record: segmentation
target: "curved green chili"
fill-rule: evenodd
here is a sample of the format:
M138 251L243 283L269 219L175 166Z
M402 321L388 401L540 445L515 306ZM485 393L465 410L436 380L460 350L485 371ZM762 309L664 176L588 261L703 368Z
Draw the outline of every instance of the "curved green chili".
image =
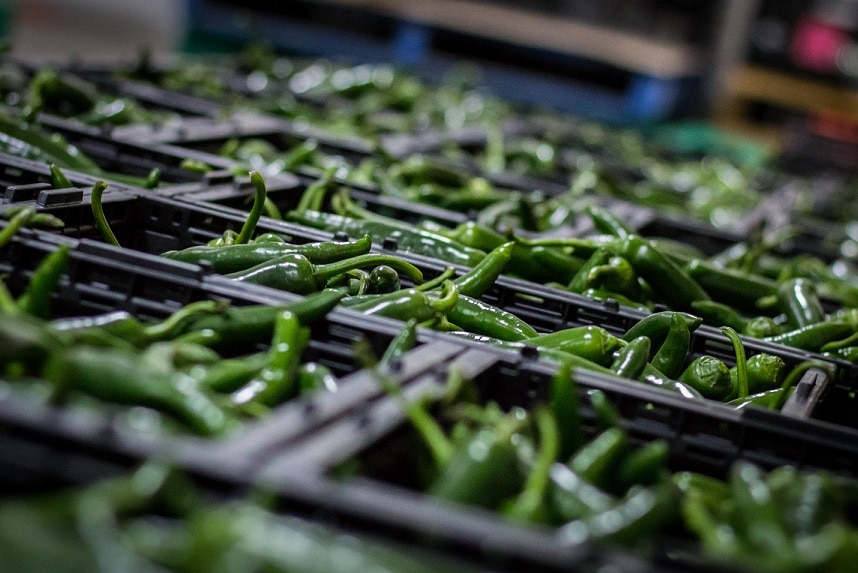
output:
M122 247L121 246L111 228L104 213L102 201L103 194L109 185L104 180L97 180L92 188L91 197L91 206L96 225L102 236L105 242L118 247Z

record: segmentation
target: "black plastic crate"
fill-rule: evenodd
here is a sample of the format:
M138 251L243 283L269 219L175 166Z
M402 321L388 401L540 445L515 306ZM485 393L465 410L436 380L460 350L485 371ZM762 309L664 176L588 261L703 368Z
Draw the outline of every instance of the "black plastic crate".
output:
M440 502L414 489L413 468L408 466L410 425L398 398L382 397L358 409L338 423L326 426L262 468L258 480L273 485L287 497L323 497L330 513L352 519L370 519L400 531L446 545L466 544L499 562L527 563L531 570L570 570L570 547L559 543L552 529L541 526L516 526L485 510ZM668 443L670 471L695 471L723 480L735 460L749 461L767 470L786 465L809 471L823 470L851 480L857 477L855 433L808 421L786 420L774 413L750 410L738 411L719 405L693 402L642 386L632 390L612 378L576 369L583 425L592 436L597 430L596 413L585 396L594 389L603 392L621 415L620 423L636 446L660 439ZM516 359L475 348L460 355L446 367L456 366L478 389L480 403L495 402L505 410L515 407L530 407L547 399L554 368L541 361ZM688 539L671 540L669 532L661 547L666 553L648 557L653 570L727 570L689 551ZM440 370L413 381L402 391L409 401L428 396L432 402L445 396L446 371ZM367 471L341 479L340 469L360 457ZM416 514L427 518L415 521Z
M146 193L105 193L103 202L105 214L123 248L148 254L156 264L162 260L156 256L166 251L204 243L228 229L239 230L247 214L240 210L212 204L191 202L197 195L169 199ZM575 326L594 325L602 327L619 337L647 313L608 301L603 301L502 275L481 299L526 321L539 332L551 332ZM744 338L747 356L763 352L780 356L792 368L806 359L816 358L835 365L835 374L830 378L825 375L819 384L826 389L836 381L839 387L849 392L858 382L858 370L853 365L751 338ZM44 207L67 223L59 232L70 237L100 240L100 234L95 225L87 190L80 202ZM703 325L694 332L686 363L703 354L711 354L732 366L735 362L732 346L720 330ZM264 217L257 230L280 233L291 242L300 243L332 239L332 234ZM395 245L377 241L372 250L395 254L416 265L427 279L437 276L449 265L439 260L397 251ZM809 394L799 405L794 403L786 411L795 416L810 416L817 402L827 393L818 391ZM244 196L248 194L227 191L228 196ZM197 265L185 265L192 269L202 272ZM467 272L465 267L456 267L458 273ZM838 416L839 421L847 422L847 416ZM104 245L103 249L110 251L116 248Z
M5 469L2 481L11 488L37 488L57 481L82 483L132 462L156 455L182 463L218 459L224 468L238 468L237 473L250 471L259 456L270 450L279 450L317 424L325 424L379 391L376 384L367 382L353 348L360 341L379 357L401 330L403 323L378 317L368 317L337 308L310 325L310 340L301 357L304 362L312 361L330 369L338 382L338 392L308 393L273 407L269 413L257 419L246 417L233 432L213 438L200 437L134 408L100 402L97 407L76 401L68 405L53 405L39 389L6 383L0 405L0 463ZM95 316L114 311L126 311L143 322L162 319L192 302L206 300L222 300L233 306L274 305L301 301L303 297L253 285L241 285L191 266L132 251L119 251L86 239L79 240L23 229L0 252L0 274L13 297L22 293L41 261L62 246L71 247L69 264L53 293L49 316L53 319ZM432 331L419 330L414 350L404 356L396 376L403 381L433 368L438 361L455 355L462 347L436 340ZM258 339L217 348L222 357L236 357L267 350L271 340Z
M115 138L122 141L165 145L209 155L217 155L227 141L235 139L247 139L252 138L266 140L280 150L285 151L306 140L313 139L318 142L320 151L333 155L339 155L349 160L356 161L375 156L378 152L375 145L371 140L350 136L342 136L298 121L294 121L268 114L239 111L224 119L190 118L158 125L133 125L117 128L112 132Z

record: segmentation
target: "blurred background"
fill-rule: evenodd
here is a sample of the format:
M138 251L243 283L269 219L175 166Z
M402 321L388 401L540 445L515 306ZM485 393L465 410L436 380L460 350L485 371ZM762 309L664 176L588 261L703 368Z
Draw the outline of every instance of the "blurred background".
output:
M362 62L385 61L409 66L430 80L461 60L469 61L485 84L503 96L545 105L607 122L628 125L681 124L669 134L690 146L741 145L752 157L755 149L792 151L806 161L855 168L858 144L858 0L542 0L527 2L506 0L299 0L271 4L252 0L5 0L0 3L1 23L14 53L31 57L111 58L136 55L145 49L156 53L230 51L250 41L265 42L288 52Z

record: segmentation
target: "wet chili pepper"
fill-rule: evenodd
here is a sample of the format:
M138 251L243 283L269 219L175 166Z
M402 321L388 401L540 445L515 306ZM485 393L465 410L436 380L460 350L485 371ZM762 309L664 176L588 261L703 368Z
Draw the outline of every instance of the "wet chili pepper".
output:
M778 284L774 281L760 276L734 269L716 267L701 259L693 259L684 266L685 271L708 293L710 298L729 305L737 309L755 312L758 310L758 301L763 298L777 295Z
M589 288L596 288L618 294L633 300L643 300L645 297L643 288L634 269L628 261L622 257L612 255L604 264L598 265L589 270L586 279Z
M221 300L205 300L189 303L162 320L145 323L126 311L112 311L101 315L57 319L49 323L52 330L59 333L65 338L72 341L82 341L88 339L88 333L102 333L138 348L142 348L156 341L175 338L181 334L185 328L199 320L228 312L228 302Z
M215 272L225 274L239 272L270 261L280 256L288 254L301 254L314 264L321 264L333 262L370 252L372 241L368 234L360 238L352 241L322 241L296 244L268 241L214 247L208 246L194 246L183 249L164 252L160 255L170 259L191 263L207 262Z
M489 251L485 257L471 269L461 276L455 279L460 295L472 297L480 297L493 286L498 278L503 272L510 260L515 243L510 241L502 244Z
M818 295L814 283L805 278L796 277L787 280L779 285L777 294L781 310L786 316L788 328L795 329L825 321L826 314Z
M856 331L855 326L846 320L830 318L824 321L762 338L767 341L813 352L819 352L825 344L850 336Z
M640 336L629 341L626 345L615 352L610 368L617 376L636 380L640 378L649 359L651 346L651 342L649 338L645 336Z
M671 317L670 326L663 342L651 359L651 364L669 378L676 378L681 373L683 365L690 349L691 335L686 320L682 315L674 313Z
M23 294L18 298L17 303L21 311L45 320L51 316L51 300L59 284L69 265L71 248L69 244L61 244L56 249L46 256L33 273Z
M774 318L767 316L757 316L748 320L743 328L740 332L745 335L756 338L765 338L778 335L783 332L782 327L776 322Z
M556 532L561 543L576 545L592 542L609 542L631 545L644 543L658 533L677 521L678 516L679 496L676 487L670 482L663 482L650 487L632 487L617 504L602 512L569 522Z
M647 443L630 452L626 457L621 466L617 476L617 487L621 492L636 485L648 486L660 482L669 475L668 462L670 451L669 443L661 438Z
M11 215L6 225L0 232L0 249L11 241L15 234L32 220L36 213L33 207L29 206L18 211Z
M108 188L108 184L104 180L99 180L93 185L91 193L91 207L96 226L105 242L114 246L121 247L121 246L110 226L104 213L102 199L104 191Z
M53 353L43 372L44 378L53 384L61 397L68 390L80 391L101 400L123 404L147 406L164 412L178 419L194 431L204 435L216 435L225 433L234 423L228 414L197 388L196 381L189 375L175 371L167 374L143 368L139 354L110 349L99 349L78 346L62 349Z
M470 297L459 293L456 303L448 312L444 313L448 320L463 329L476 334L481 334L508 341L522 341L537 335L537 331L525 321L513 313L476 298ZM433 291L429 291L430 297L434 297Z
M633 234L633 230L623 221L608 209L594 204L589 204L584 207L584 212L591 220L596 230L602 233L612 235L619 238L624 239Z
M465 444L455 449L428 490L430 495L452 502L490 508L494 508L502 501L520 491L524 478L516 469L516 450L512 438L519 428L520 423L517 419L505 418L497 425L481 427L475 430Z
M406 321L414 317L420 323L432 319L437 315L447 315L456 304L458 299L458 292L454 282L447 280L436 297L430 297L424 292L413 289L404 289L391 294L396 296L380 298L376 300L362 302L349 308L367 314L376 314Z
M285 254L270 261L238 272L224 274L234 280L262 285L299 294L307 294L321 290L330 278L353 269L386 264L407 275L414 282L418 284L422 281L422 273L418 268L404 260L391 255L368 253L330 263L315 265L308 260L306 256L299 254Z
M640 319L625 332L622 337L627 342L632 340L640 336L646 336L652 341L652 352L655 353L661 346L667 337L670 330L674 315L678 315L684 320L689 331L692 332L698 328L702 323L702 318L693 314L679 311L666 310L651 313Z
M300 366L298 374L298 384L301 394L320 391L333 392L337 392L339 383L337 378L329 367L317 362L307 362Z
M267 363L253 379L232 393L233 403L240 405L254 403L270 407L296 396L299 390L299 372L302 355L310 339L309 327L305 326L296 314L288 310L280 313L276 319Z
M696 358L687 366L679 376L678 380L697 390L704 397L715 400L727 400L734 389L730 369L722 360L710 355L704 355Z
M195 378L202 388L216 392L223 393L233 392L247 383L257 375L267 363L269 358L267 352L258 352L238 358L223 358L215 364L205 365L197 365L188 370L188 374Z
M267 188L263 176L257 171L250 171L249 174L251 183L255 189L254 200L250 212L243 223L242 227L238 233L231 229L225 230L221 237L216 238L209 241L206 246L215 248L224 246L239 245L250 243L259 221L264 211L267 198Z
M627 452L629 446L627 432L617 425L604 430L580 448L567 463L572 470L583 479L604 490L610 490L612 486L613 473L619 465L619 462Z
M103 172L98 165L78 148L70 144L57 134L50 134L46 132L36 124L0 113L0 147L11 154L33 159L39 159L66 168L98 176Z
M612 248L616 254L626 259L632 266L636 272L653 290L658 296L672 308L682 311L690 311L694 301L707 300L711 298L697 280L683 268L662 253L653 245L645 239L637 235L631 235L615 243Z
M692 304L692 308L691 312L700 316L705 324L716 327L728 326L739 332L744 332L749 321L731 306L717 301L707 300L709 301L696 301Z
M787 366L785 361L779 356L767 353L759 353L747 358L748 393L754 394L779 387L787 373ZM734 386L737 385L737 367L732 367L730 371L731 378L734 382ZM728 399L736 398L736 395L730 395Z
M599 248L591 254L584 264L580 267L567 285L567 289L571 292L581 293L586 289L592 287L589 281L589 274L591 270L599 266L606 264L611 256L611 252L606 248Z
M555 463L550 469L551 486L548 494L551 501L550 511L554 514L557 521L563 522L581 519L587 516L603 512L616 505L616 500L613 496L594 485L574 472L567 464Z
M540 334L523 340L523 342L542 348L553 348L577 355L604 366L610 366L613 360L613 353L620 348L625 345L624 341L610 333L603 327L592 325L583 325L585 326L572 327L545 334Z
M418 321L416 318L409 318L403 327L388 345L378 362L378 368L390 368L391 364L401 359L403 355L413 348L416 343L416 333Z
M199 316L184 327L182 333L189 333L210 330L218 334L218 343L215 347L232 348L236 345L270 342L277 316L285 310L293 312L303 324L308 325L314 321L325 316L338 305L345 295L345 291L337 289L324 289L309 295L298 301L276 305L264 304L240 306L231 306L221 313Z
M392 267L388 265L377 265L370 271L367 282L366 291L369 294L377 294L393 292L397 291L401 289L401 279L399 273Z
M551 379L549 402L553 416L558 426L560 445L557 459L569 459L574 452L584 443L584 436L579 408L580 401L578 385L572 374L572 366L570 362L562 362Z
M473 267L486 256L486 252L459 244L444 236L421 230L404 223L396 224L392 223L358 219L334 214L310 210L300 211L292 210L284 216L286 220L334 233L342 232L349 236L357 236L370 235L375 243L381 244L385 240L394 241L398 249L439 259L449 263Z
M523 487L517 496L505 507L501 509L505 517L527 523L549 522L548 496L551 485L551 469L555 463L560 450L560 441L558 425L550 410L544 406L539 406L533 410L531 416L535 419L539 436L539 450L532 466L528 468Z
M37 374L40 370L52 352L65 346L64 339L48 328L40 319L18 312L10 314L4 314L0 320L0 332L3 342L0 346L0 370L5 370L10 364L17 364L23 367L24 373Z

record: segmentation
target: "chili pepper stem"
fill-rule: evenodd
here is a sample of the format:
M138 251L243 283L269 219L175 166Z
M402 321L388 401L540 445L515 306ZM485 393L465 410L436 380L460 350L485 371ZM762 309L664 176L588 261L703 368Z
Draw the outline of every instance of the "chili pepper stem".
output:
M107 189L108 185L104 180L97 180L93 186L91 194L91 206L96 225L102 236L105 241L110 244L121 248L121 246L109 224L104 213L102 199L104 191Z
M250 171L250 179L255 189L255 198L250 213L244 223L235 242L237 244L244 244L249 242L255 230L264 209L267 196L267 189L263 176L257 171Z
M749 387L746 356L743 344L739 335L735 329L725 326L720 329L730 340L733 346L736 356L737 379L738 385L738 396L740 399L748 396L749 391Z

